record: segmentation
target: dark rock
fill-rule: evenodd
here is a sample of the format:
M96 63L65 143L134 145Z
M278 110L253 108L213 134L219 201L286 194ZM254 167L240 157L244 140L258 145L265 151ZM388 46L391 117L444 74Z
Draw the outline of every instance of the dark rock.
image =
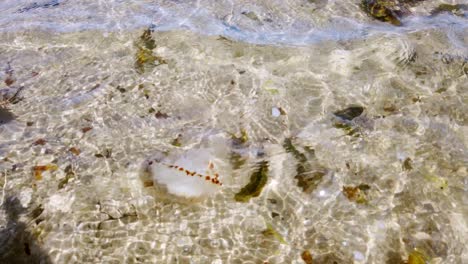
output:
M350 121L359 116L363 113L364 109L364 107L358 106L350 106L348 108L334 112L333 114L343 120Z

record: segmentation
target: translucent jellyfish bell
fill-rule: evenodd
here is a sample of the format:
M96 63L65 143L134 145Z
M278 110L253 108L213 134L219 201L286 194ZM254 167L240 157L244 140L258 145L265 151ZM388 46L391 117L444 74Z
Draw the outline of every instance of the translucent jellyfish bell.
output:
M211 195L217 192L222 188L226 175L230 168L228 161L229 148L225 136L221 134L212 134L204 137L197 147L194 147L188 150L177 150L167 155L160 156L152 161L149 168L152 179L155 185L165 188L169 194L185 198L203 198Z

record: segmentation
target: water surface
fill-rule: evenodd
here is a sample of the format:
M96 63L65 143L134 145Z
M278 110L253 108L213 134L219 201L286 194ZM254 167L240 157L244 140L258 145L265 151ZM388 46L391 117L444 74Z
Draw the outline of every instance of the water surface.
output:
M241 1L67 1L6 1L0 3L0 86L3 101L0 110L0 146L2 199L0 260L31 263L31 259L54 263L304 263L304 252L309 252L316 263L402 263L412 256L422 256L432 263L464 263L468 261L467 240L467 138L468 130L467 87L468 27L466 11L458 15L448 12L430 15L441 1L424 1L411 8L399 27L373 19L362 11L358 1ZM192 202L169 195L155 186L145 171L145 164L154 157L174 155L202 147L222 150L217 157L226 165L221 170L223 185L216 194L206 199ZM260 195L244 203L235 198L262 162L268 162L268 180ZM344 116L342 111L352 107L363 109L358 116ZM243 130L248 140L238 145Z

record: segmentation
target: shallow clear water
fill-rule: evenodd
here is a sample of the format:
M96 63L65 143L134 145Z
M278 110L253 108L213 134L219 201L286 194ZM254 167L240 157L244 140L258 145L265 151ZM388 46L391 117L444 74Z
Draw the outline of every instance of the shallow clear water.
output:
M0 115L0 166L1 172L0 263L144 263L304 263L304 252L309 252L316 263L404 263L410 256L423 255L429 263L468 263L467 237L468 195L467 165L468 101L468 26L466 13L429 15L442 1L425 1L411 8L411 14L404 16L400 27L372 19L359 8L359 1L175 1L7 1L0 2L0 87L3 100ZM148 161L165 157L176 157L201 148L213 150L223 185L209 198L190 200L168 194L148 172ZM235 198L262 161L268 161L268 180L260 195L242 203ZM362 114L347 121L336 116L351 106L363 107ZM232 134L239 137L244 130L249 140L239 143ZM307 171L297 175L300 165ZM143 33L152 31L149 39Z

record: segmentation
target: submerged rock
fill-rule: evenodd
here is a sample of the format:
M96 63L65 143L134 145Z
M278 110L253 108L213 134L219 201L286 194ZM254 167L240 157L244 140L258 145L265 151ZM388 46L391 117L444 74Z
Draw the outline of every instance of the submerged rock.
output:
M348 108L334 112L333 114L341 119L346 121L350 121L357 117L358 117L363 113L364 109L364 107L358 106L350 106Z

